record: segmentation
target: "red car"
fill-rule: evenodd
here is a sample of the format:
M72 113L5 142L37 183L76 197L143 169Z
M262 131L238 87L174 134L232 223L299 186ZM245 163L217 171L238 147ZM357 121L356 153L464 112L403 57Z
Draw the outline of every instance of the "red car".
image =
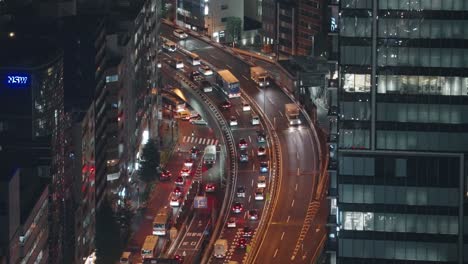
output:
M176 178L175 183L177 185L184 185L184 178L181 176L180 176Z
M232 210L233 212L238 214L242 212L243 211L243 207L242 203L238 202L235 202L232 208Z
M244 139L246 138L241 138L239 141L239 148L242 149L246 149L248 146L248 144L246 140Z
M177 196L180 196L182 193L182 191L180 187L176 186L173 191L173 194Z
M211 183L207 183L205 186L205 192L209 193L214 192L215 192L215 185Z
M226 100L227 101L223 101L220 106L221 106L222 109L228 109L232 107L232 105L230 101Z

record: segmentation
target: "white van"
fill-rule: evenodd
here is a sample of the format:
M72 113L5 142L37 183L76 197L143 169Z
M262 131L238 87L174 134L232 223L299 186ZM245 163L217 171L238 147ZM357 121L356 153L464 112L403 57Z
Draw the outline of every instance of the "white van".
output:
M256 114L252 114L251 121L252 125L258 125L260 124L260 120L258 115Z
M123 252L120 258L120 262L118 263L123 264L128 264L132 263L130 261L131 252Z

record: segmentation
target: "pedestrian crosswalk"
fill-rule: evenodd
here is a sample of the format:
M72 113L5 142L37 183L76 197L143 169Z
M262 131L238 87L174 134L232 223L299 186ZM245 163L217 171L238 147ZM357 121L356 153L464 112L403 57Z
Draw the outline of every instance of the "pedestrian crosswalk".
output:
M188 136L184 136L183 139L183 143L187 143L205 145L217 145L219 141L217 139L201 138Z

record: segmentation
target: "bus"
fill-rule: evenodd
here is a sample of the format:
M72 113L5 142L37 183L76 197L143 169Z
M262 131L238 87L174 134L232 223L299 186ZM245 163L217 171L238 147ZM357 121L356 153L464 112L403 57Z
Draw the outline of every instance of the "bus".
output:
M171 94L167 93L163 93L162 98L165 105L165 107L169 108L174 111L177 112L182 112L186 110L186 103L182 100Z
M146 237L143 245L141 249L141 255L143 259L157 257L158 253L157 252L157 246L159 237L152 235L150 235Z
M173 210L167 207L164 207L159 210L156 216L153 221L153 235L161 236L165 236L167 233L171 224L172 211Z
M177 50L177 46L175 42L171 41L168 39L163 38L162 44L162 48L167 51L171 52L175 52Z
M238 79L228 70L221 70L216 72L216 85L230 98L240 97L240 84Z
M193 66L200 65L200 58L197 54L190 52L187 53L187 54L189 61Z

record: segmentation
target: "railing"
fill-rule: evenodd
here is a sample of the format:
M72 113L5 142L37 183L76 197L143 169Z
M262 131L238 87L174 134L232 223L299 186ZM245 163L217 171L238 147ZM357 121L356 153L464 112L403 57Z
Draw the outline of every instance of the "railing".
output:
M204 253L201 263L207 263L213 249L213 245L220 233L223 226L222 224L226 221L228 216L227 212L228 206L232 201L234 197L234 189L237 179L238 164L236 163L237 152L233 135L225 119L221 113L210 98L203 93L199 88L180 73L176 73L177 79L188 92L200 101L204 102L206 106L210 109L212 116L217 120L216 125L222 133L222 139L225 143L224 146L225 153L228 153L228 164L230 164L227 175L229 175L228 179L222 179L226 185L226 190L220 212L216 222L215 227L206 251Z

